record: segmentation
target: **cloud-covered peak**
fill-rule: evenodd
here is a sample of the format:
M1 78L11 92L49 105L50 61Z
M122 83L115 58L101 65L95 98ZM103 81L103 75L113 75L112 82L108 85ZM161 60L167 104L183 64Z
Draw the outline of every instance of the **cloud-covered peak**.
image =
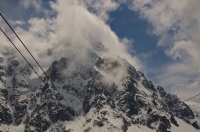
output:
M116 35L105 22L102 18L102 12L106 13L111 9L116 8L114 2L110 1L106 2L100 2L85 1L87 2L79 1L74 1L58 0L55 2L49 2L51 8L48 12L54 12L55 15L53 17L48 15L42 18L38 17L31 17L28 21L28 28L17 27L16 31L23 41L27 46L35 57L43 67L48 67L53 60L57 60L63 57L70 58L74 64L71 67L85 63L91 63L91 54L95 53L96 54L102 57L115 58L118 56L127 60L132 64L138 69L142 68L141 67L139 59L136 57L132 57L128 52L128 47L129 39L119 39ZM34 62L13 34L9 32L6 32L12 37L13 41L33 64ZM98 11L97 16L94 12L90 12L87 5L90 5ZM7 43L5 36L1 35L1 38L3 38L2 44ZM98 7L102 4L102 8ZM17 58L21 58L19 54ZM48 52L51 51L51 54Z

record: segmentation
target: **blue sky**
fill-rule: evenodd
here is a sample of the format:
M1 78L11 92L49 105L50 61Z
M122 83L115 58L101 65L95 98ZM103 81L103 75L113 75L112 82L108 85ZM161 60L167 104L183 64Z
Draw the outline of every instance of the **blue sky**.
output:
M61 53L53 58L46 58L43 65L47 67L52 60L60 57L65 54L62 48L59 49L60 45L56 45L55 37L61 43L65 43L68 38L65 36L69 36L69 42L74 41L70 38L77 37L81 38L82 30L87 32L86 35L90 36L92 32L96 33L102 43L114 43L117 45L106 44L111 49L113 45L113 53L116 52L128 59L134 64L136 68L144 72L148 79L152 80L157 85L161 85L169 92L176 94L183 99L185 99L198 93L200 93L200 63L199 59L200 53L200 41L199 37L200 33L200 10L198 6L200 2L196 0L191 1L187 0L180 2L181 0L124 0L97 0L70 0L66 1L62 0L56 0L52 1L44 0L2 0L0 6L0 10L22 37L26 44L29 44L38 59L45 56L42 53L44 49L53 48ZM5 29L11 34L2 20L0 26ZM71 32L76 31L75 35L71 36L64 29ZM91 42L93 38L89 37L86 42ZM105 39L103 33L110 37L109 39ZM200 96L193 100L200 102ZM63 33L64 35L57 36L56 34ZM82 49L87 49L85 44ZM80 44L73 47L80 47ZM129 53L133 57L130 59ZM1 45L4 46L3 42L3 38ZM69 5L73 3L73 7ZM91 23L91 28L89 25L90 21ZM18 43L14 37L12 38ZM75 27L71 29L72 25ZM58 27L64 27L63 29ZM80 60L80 58L75 59Z
M161 66L165 65L165 64L170 62L171 60L169 57L164 54L164 48L156 46L159 40L160 39L156 36L152 35L147 31L150 30L151 26L148 22L140 18L139 13L129 9L126 5L120 5L120 7L116 10L115 11L110 13L110 19L111 19L108 23L113 31L117 34L118 37L123 38L127 38L133 41L132 45L135 52L136 53L132 55L136 55L140 57L142 61L144 61L146 66L148 67L155 68L155 67L159 68ZM152 74L151 77L154 73L146 73L148 74Z

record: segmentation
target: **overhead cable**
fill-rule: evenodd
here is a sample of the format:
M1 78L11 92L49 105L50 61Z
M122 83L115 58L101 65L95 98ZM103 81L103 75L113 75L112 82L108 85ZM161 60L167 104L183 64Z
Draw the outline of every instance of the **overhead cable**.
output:
M185 102L194 98L198 96L200 96L200 94L198 94L194 96L189 98L184 101Z
M47 75L45 71L44 71L38 62L29 50L20 38L11 26L2 14L0 13L1 16L10 28L19 40L25 48L29 53L34 60L43 72L47 77Z
M7 35L1 28L0 29L2 32L11 43L17 50L24 59L29 65L34 72L35 72L42 82L43 81L44 81L38 74L33 67L24 56L16 46Z

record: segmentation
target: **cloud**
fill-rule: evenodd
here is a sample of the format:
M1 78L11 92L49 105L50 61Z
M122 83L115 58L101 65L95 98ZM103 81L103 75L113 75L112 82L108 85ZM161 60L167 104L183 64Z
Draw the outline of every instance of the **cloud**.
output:
M23 8L28 9L29 7L33 7L37 10L35 11L39 11L37 12L41 11L42 7L42 0L20 0L20 4Z
M193 49L193 44L192 42L184 41L183 40L181 41L174 42L174 44L170 49L166 50L166 52L165 53L173 59L176 60L187 61L192 59L192 54L195 49Z
M109 18L108 13L112 11L117 9L119 5L119 3L113 0L82 0L81 3L82 3L92 12L97 15L100 19L104 20L108 20Z
M8 22L12 25L23 25L27 23L24 21L17 20L15 21L10 21Z
M135 11L139 12L141 18L148 21L152 26L151 33L161 38L160 39L158 46L165 48L166 55L174 60L173 63L169 63L169 64L159 69L162 74L158 75L157 80L163 85L171 89L170 91L179 94L182 98L186 98L190 96L195 94L200 93L199 85L200 79L200 63L199 59L200 53L200 40L199 36L200 32L200 8L197 6L200 5L200 0L186 0L182 1L178 0L134 0L129 8ZM186 92L187 90L187 94L183 94Z
M166 86L166 88L169 88L169 92L176 94L181 98L184 100L195 95L199 93L199 89L200 81L199 74L196 70L200 67L199 66L192 63L192 66L190 63L186 62L178 62L166 66L161 69L164 71L160 71L161 73L156 76L158 83L164 86ZM198 97L194 99L194 100L198 102L200 101L200 98Z
M97 55L103 58L114 58L119 57L124 58L134 65L138 70L142 68L140 61L135 55L134 57L129 54L127 50L127 45L132 42L127 39L119 39L106 23L107 18L102 16L106 16L108 12L118 7L117 6L114 1L87 1L86 2L77 0L58 0L55 2L50 2L51 12L55 12L55 16L46 16L42 18L36 17L31 17L27 22L29 26L26 30L21 27L18 27L15 29L18 34L34 56L42 66L44 68L48 68L53 60L58 60L62 57L67 57L70 63L67 72L77 70L84 66L92 66L97 59ZM7 31L8 35L12 38L13 41L22 52L33 65L37 65L35 63L25 50L17 39L11 32ZM97 13L89 11L89 5L97 11ZM24 61L18 53L17 56L20 61ZM51 55L48 55L49 49L51 50ZM5 39L2 43L8 42ZM1 35L2 38L5 37ZM102 5L102 9L100 8ZM120 75L123 73L119 73Z

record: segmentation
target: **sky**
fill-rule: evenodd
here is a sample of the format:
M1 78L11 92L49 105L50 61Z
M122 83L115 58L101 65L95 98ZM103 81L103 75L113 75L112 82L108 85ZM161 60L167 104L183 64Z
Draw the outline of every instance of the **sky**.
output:
M45 69L51 64L52 60L58 59L64 56L70 56L74 59L74 63L71 67L85 63L90 64L90 57L93 51L100 53L97 48L99 43L103 44L102 49L109 49L109 53L105 56L114 56L118 55L126 59L138 70L142 71L146 76L150 80L156 85L163 86L166 91L177 95L183 100L200 93L200 63L199 59L200 53L200 13L200 0L112 0L1 0L0 11L11 24L24 42ZM2 19L0 19L0 25L24 53L28 55L15 37L6 25ZM9 43L1 32L0 36L1 42L1 52L8 48ZM200 97L196 97L193 101L200 102ZM48 50L52 50L52 56L47 54ZM31 60L31 56L27 59Z

